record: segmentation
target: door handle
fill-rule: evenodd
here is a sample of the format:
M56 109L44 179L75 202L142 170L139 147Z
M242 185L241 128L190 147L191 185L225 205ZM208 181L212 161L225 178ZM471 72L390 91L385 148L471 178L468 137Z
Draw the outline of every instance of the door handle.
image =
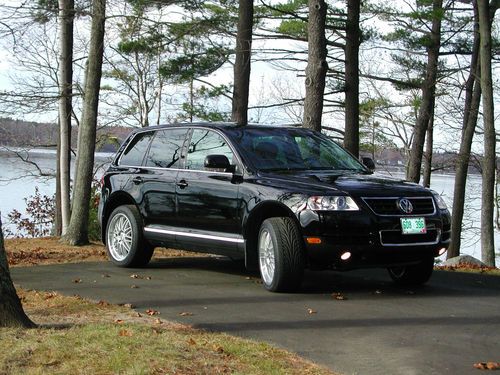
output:
M140 177L136 177L132 179L133 183L137 185L142 183L143 181L144 180Z
M181 180L175 184L182 189L186 188L188 186L188 182L187 184L186 180Z

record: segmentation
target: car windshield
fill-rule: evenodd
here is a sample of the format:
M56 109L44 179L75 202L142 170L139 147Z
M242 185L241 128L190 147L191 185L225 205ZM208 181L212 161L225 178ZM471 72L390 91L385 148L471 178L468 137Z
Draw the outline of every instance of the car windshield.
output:
M263 171L286 171L309 170L325 170L367 172L363 165L332 140L323 134L306 129L274 128L237 128L227 131L245 158L257 169Z

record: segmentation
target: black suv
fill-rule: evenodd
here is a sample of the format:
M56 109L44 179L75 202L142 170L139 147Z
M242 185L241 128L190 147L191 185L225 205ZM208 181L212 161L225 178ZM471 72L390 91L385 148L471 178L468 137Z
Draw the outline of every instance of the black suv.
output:
M259 267L264 287L271 291L294 291L301 285L304 268L345 270L367 267L386 267L393 280L402 284L423 284L431 277L435 257L445 252L450 242L450 214L439 194L413 183L371 175L371 171L328 137L320 133L298 127L251 126L239 127L232 124L207 124L201 123L150 127L132 132L120 148L115 159L103 177L99 214L104 242L111 260L119 266L134 267L147 265L156 246L160 246L219 254L244 261L248 269Z

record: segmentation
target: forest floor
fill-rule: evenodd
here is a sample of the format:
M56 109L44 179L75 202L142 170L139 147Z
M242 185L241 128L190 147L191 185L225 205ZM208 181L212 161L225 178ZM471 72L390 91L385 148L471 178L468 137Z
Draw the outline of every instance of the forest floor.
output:
M105 301L91 301L78 296L65 296L58 293L17 289L27 315L39 326L34 329L0 329L0 341L8 350L0 351L0 374L68 374L222 374L229 373L252 374L334 374L329 370L315 364L292 353L265 343L240 338L221 333L208 332L161 319L155 311L137 312L132 305L118 306ZM84 247L74 247L61 244L56 237L35 239L6 239L5 244L9 262L12 267L74 262L106 260L105 248L98 242ZM163 249L155 252L155 257L176 257L193 254L180 251Z

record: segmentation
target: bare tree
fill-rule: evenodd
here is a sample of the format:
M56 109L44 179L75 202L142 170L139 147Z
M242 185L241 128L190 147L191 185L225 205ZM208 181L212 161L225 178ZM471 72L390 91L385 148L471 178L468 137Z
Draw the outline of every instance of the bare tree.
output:
M33 328L35 325L24 312L22 305L11 279L5 250L1 219L0 220L0 327L18 327Z
M425 79L422 86L422 99L420 108L414 131L414 135L410 157L408 165L407 179L417 183L420 181L421 168L423 151L425 137L432 111L432 106L434 102L436 85L441 35L441 25L443 8L442 5L442 0L433 0L433 13L432 26L428 36L429 40L427 51L427 62Z
M239 10L236 43L236 57L234 67L234 83L232 107L232 120L241 125L246 125L248 121L248 106L250 78L252 34L253 24L253 0L239 0Z
M321 123L323 111L323 103L325 84L325 80L328 67L326 59L327 53L325 31L325 27L327 10L327 6L324 0L309 0L309 16L307 25L308 31L308 62L306 70L306 78L305 82L306 92L304 104L304 126L319 131L321 130Z
M72 106L73 53L73 31L74 9L74 0L59 0L59 44L60 48L59 53L59 90L60 94L59 101L59 133L60 137L58 150L59 158L59 176L60 198L62 233L65 234L70 218L70 174L71 152L71 128Z
M490 266L495 266L494 227L494 190L496 158L495 150L496 146L496 140L494 118L493 86L491 61L492 59L492 45L490 15L488 0L478 0L478 15L480 39L480 47L479 54L481 75L480 79L483 98L484 147L484 157L482 163L482 194L481 225L482 229L481 236L481 245L482 259L484 263Z
M347 3L346 43L345 48L345 129L344 146L355 156L359 156L359 60L360 30L359 26L360 18L360 1L356 0L348 0Z
M63 241L72 245L82 245L88 243L88 228L89 206L94 159L98 110L98 104L102 71L104 35L106 0L92 0L92 19L89 50L85 77L84 104L82 119L78 136L77 163L70 223L66 233L63 237Z

